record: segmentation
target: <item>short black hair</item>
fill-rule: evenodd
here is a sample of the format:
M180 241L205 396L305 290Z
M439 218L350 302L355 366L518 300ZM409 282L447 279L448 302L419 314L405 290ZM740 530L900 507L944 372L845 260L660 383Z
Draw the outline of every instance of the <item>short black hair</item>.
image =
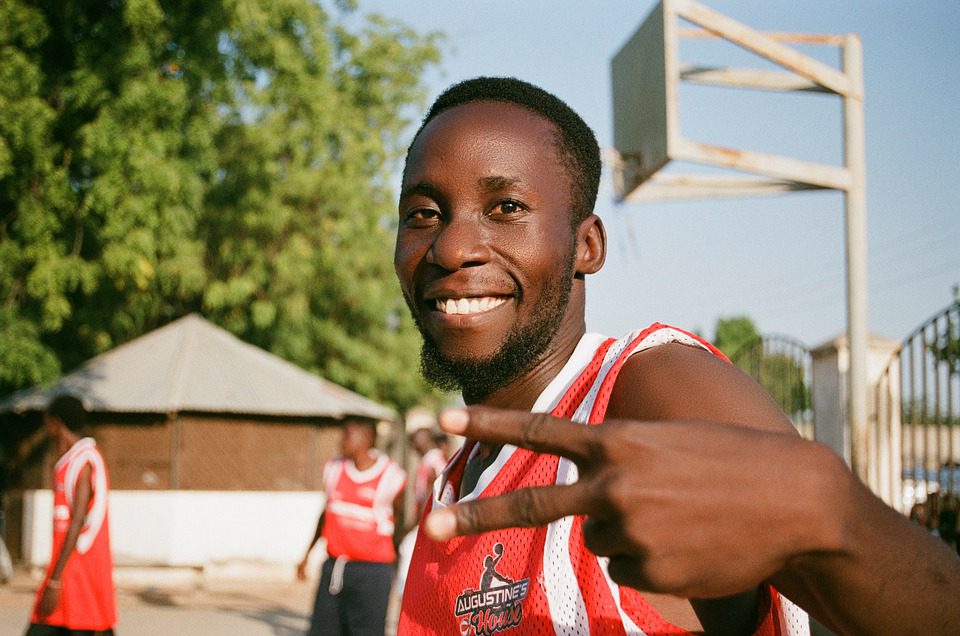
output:
M81 432L86 426L88 413L81 400L73 395L67 394L63 394L54 398L47 407L46 413L61 420L67 428L73 432Z
M592 130L577 113L558 97L530 83L511 77L477 77L450 86L434 101L411 142L411 147L426 125L439 114L453 107L472 102L491 101L515 104L532 111L553 123L558 131L555 143L562 162L569 175L571 183L572 210L571 221L575 226L592 213L596 202L601 170L601 161L598 143Z

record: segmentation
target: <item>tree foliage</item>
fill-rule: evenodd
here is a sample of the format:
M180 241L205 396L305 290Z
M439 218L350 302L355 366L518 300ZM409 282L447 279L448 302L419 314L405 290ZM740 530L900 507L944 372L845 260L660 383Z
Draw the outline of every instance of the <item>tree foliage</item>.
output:
M753 321L746 316L718 319L715 331L715 345L725 353L736 366L755 379L771 396L786 414L796 421L803 420L812 403L810 389L807 385L803 366L794 354L799 347L791 343L780 342L780 347L769 346L767 340L761 335Z
M197 311L246 340L373 398L405 409L426 392L416 371L417 339L394 280L391 257L395 211L389 178L395 173L410 112L423 102L422 72L438 60L437 37L376 16L361 18L349 1L329 8L311 0L217 0L191 4L163 0L0 1L0 393L49 380L80 362L191 311Z
M719 318L716 323L713 344L728 357L732 356L746 344L760 338L760 334L751 318L744 316L735 316L727 318Z
M929 346L937 361L945 365L950 375L960 375L960 285L955 285L953 289L954 297L954 302L944 310L942 321L943 332L939 337L938 341Z

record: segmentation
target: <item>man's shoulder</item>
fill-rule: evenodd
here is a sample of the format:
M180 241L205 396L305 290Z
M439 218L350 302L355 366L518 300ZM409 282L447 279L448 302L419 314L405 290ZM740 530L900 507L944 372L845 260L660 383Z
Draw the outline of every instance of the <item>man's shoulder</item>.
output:
M646 329L633 332L625 338L630 340L623 353L622 367L614 380L610 398L610 409L612 417L661 417L662 406L668 401L673 401L679 395L690 392L700 383L707 382L730 366L725 356L711 344L696 334L670 325L656 323Z
M695 350L708 352L721 359L726 360L724 354L712 344L697 333L665 323L656 322L643 329L637 329L629 332L618 341L624 349L624 353L632 359L636 353L654 349L659 349L664 345L684 345Z
M324 462L324 467L329 468L341 466L346 462L346 458L342 456L335 456L328 459Z

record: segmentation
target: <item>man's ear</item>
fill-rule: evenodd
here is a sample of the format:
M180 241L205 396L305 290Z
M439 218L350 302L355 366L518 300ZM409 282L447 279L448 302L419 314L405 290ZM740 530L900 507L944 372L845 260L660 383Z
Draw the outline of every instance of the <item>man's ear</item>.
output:
M606 235L602 220L592 213L579 224L576 236L576 245L575 272L578 277L598 272L602 267L605 261L606 249Z

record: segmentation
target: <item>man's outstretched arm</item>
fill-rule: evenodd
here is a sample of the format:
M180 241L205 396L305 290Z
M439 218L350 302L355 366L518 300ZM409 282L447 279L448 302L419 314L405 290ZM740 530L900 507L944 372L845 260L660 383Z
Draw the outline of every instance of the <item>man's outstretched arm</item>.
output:
M838 634L960 634L960 558L877 499L828 448L793 435L699 421L647 422L616 419L597 426L584 426L542 414L471 407L444 412L440 422L445 431L491 443L510 444L567 457L578 464L580 480L572 485L518 490L503 496L459 504L430 513L424 528L435 540L506 527L544 525L557 518L577 514L589 516L584 530L587 547L597 554L610 557L609 572L616 582L647 591L669 593L688 598L720 598L768 581Z

